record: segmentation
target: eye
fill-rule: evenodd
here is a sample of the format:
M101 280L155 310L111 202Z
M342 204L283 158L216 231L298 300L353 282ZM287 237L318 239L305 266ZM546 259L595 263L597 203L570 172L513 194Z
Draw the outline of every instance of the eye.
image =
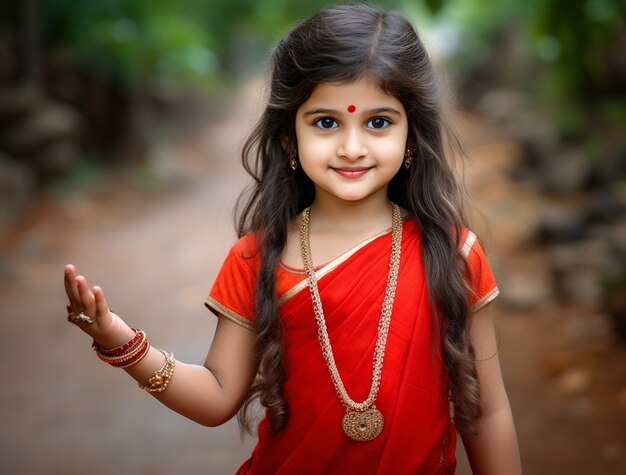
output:
M377 117L370 119L367 123L368 128L379 129L383 129L391 125L391 122L387 119L383 117Z
M322 117L324 118L317 119L314 123L315 126L321 129L327 129L325 130L333 129L338 127L338 124L336 120L332 118L328 117Z

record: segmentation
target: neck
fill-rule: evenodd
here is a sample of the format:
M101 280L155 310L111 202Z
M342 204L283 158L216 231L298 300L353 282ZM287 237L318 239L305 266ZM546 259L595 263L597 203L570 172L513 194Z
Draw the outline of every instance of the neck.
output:
M354 201L346 201L319 192L311 207L312 227L318 232L324 232L357 233L370 231L375 232L387 228L391 225L391 205L385 194L373 195L362 200Z

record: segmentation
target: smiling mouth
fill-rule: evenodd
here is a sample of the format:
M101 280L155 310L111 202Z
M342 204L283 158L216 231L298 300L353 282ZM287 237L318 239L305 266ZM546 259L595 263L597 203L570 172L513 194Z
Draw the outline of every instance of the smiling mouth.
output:
M333 168L333 170L343 177L348 178L358 178L364 176L372 167L345 167L343 168Z

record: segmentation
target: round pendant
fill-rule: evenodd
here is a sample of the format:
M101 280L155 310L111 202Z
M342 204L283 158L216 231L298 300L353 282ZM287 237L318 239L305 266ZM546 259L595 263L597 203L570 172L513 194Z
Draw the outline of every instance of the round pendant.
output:
M374 407L361 412L348 410L344 416L342 422L342 427L345 434L351 439L358 442L365 442L370 441L377 437L381 432L383 428L383 417L381 412Z

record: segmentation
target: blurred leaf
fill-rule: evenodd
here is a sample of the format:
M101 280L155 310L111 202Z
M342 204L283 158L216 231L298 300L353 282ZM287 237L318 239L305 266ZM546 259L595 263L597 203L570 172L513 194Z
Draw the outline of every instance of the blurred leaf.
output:
M427 7L431 13L437 13L442 9L444 2L444 0L424 0L424 3Z
M126 81L145 76L191 78L200 78L216 71L219 63L214 52L209 49L210 40L208 34L197 19L183 10L181 3L170 1L149 2L145 0L109 0L105 1L85 0L42 0L43 22L49 41L66 46L77 60L87 67L106 75L110 75Z

